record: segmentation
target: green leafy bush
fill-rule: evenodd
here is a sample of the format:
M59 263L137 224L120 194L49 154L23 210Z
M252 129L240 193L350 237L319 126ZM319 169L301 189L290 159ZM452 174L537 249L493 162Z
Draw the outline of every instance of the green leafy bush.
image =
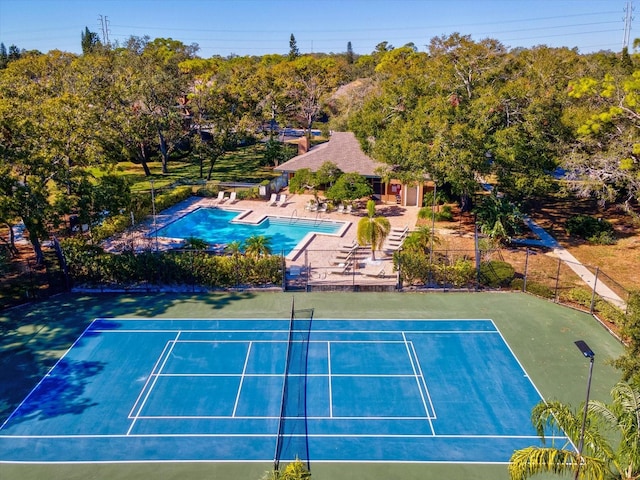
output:
M584 288L572 288L566 295L566 300L567 300L581 306L589 308L591 304L592 298L592 294L591 290Z
M428 206L423 207L419 210L418 215L419 218L444 222L450 222L454 220L452 209L451 205L443 205L439 211L433 212L432 207Z
M617 241L612 231L604 231L594 235L588 238L588 241L593 244L600 245L614 245Z
M550 299L554 299L555 295L554 291L549 287L543 284L535 282L527 281L526 288L527 292L540 297Z
M513 290L522 291L524 290L524 279L520 278L514 278L511 283L509 287Z
M604 219L599 219L586 215L578 215L569 218L566 223L565 227L568 234L572 236L585 239L596 238L605 233L609 233L613 237L614 230L611 223Z
M131 286L142 284L163 285L200 285L213 288L274 284L279 285L282 280L282 258L276 255L269 255L258 258L243 255L219 256L200 251L173 252L162 252L146 251L139 253L128 251L119 254L107 253L100 248L88 244L82 239L69 239L61 242L71 276L76 284Z
M429 254L421 251L403 250L394 253L394 268L401 271L401 282L410 285L428 285L432 284L460 288L473 285L475 282L476 274L474 262L468 259L460 258L452 263L445 257L437 255L430 259Z
M509 286L514 278L515 274L515 269L511 264L501 261L489 261L487 262L481 262L480 267L479 280L481 284L494 288L498 287Z
M420 284L426 284L432 275L434 265L430 264L429 257L422 252L400 250L394 253L394 268L400 270L401 274L401 282L409 285Z
M458 259L453 264L449 265L445 263L436 264L434 280L439 284L460 288L474 284L476 276L476 272L474 262L466 259Z

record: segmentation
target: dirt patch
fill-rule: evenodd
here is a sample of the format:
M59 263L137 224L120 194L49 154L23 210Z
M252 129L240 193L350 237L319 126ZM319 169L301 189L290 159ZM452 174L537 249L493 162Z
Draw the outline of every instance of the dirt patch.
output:
M612 205L601 208L595 201L588 199L581 199L571 196L564 196L556 195L537 200L528 205L530 217L551 234L573 255L583 264L599 269L601 273L628 290L640 289L640 223L618 206ZM575 215L586 215L605 219L613 224L617 243L613 245L594 245L585 240L569 236L565 228L567 220Z
M629 214L616 206L599 207L596 202L588 199L579 199L572 196L554 195L528 202L524 209L528 215L574 255L584 265L591 267L592 271L599 270L599 274L616 290L640 290L640 223ZM452 250L474 250L474 216L470 213L461 214L457 207L453 206L454 222L435 222L436 234L440 241L436 248ZM605 219L613 224L617 241L616 245L594 245L585 240L571 237L567 234L565 226L568 219L581 214ZM522 263L524 247L504 248L500 254L505 260L517 266ZM552 258L547 249L532 249L538 256L534 263L540 263L542 270L552 269L554 273L557 268L553 263ZM418 220L417 226L433 227L431 220ZM529 230L520 237L532 239L536 238Z

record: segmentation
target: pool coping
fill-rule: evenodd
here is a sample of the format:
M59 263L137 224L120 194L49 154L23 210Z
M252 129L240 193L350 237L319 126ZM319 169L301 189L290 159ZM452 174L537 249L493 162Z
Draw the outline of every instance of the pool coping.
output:
M313 220L306 217L292 216L295 211L289 216L279 215L270 213L258 212L259 216L255 219L247 219L250 215L254 213L255 209L228 208L228 206L212 205L204 205L200 202L195 202L173 214L164 214L163 217L171 217L160 223L156 220L145 234L148 239L153 237L165 239L162 244L164 248L162 250L176 248L176 244L182 244L186 240L175 237L169 237L158 235L157 231L183 218L199 209L218 209L226 211L237 211L239 214L228 222L232 223L252 225L257 225L269 218L274 218L287 220L300 219L308 222L342 224L336 233L310 232L305 235L285 257L286 260L294 261L300 256L317 235L332 237L342 237L348 229L352 222L348 220L326 219L317 218ZM224 244L215 244L214 251L223 249Z

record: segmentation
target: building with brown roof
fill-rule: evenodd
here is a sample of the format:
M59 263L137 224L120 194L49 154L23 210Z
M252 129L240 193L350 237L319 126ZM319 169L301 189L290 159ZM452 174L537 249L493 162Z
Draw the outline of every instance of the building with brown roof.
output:
M396 203L406 206L422 206L425 184L413 185L407 185L397 180L384 181L380 173L388 166L369 157L362 150L360 144L352 132L333 132L329 141L315 146L297 156L275 168L276 171L280 171L287 174L291 179L297 171L305 168L315 172L326 162L332 162L342 171L346 173L358 173L368 179L373 189L374 197L386 203Z

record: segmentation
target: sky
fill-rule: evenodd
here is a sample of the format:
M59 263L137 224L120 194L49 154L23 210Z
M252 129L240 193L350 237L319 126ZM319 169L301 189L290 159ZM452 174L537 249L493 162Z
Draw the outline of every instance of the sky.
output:
M488 37L497 39L509 48L540 46L577 48L581 54L603 50L620 51L625 37L625 10L631 8L632 14L636 5L626 0L287 0L0 0L0 41L8 48L13 44L22 49L46 52L55 49L81 54L80 37L85 27L113 43L123 43L130 35L177 39L186 44L198 43L200 57L239 55L287 54L292 33L300 53L345 53L349 41L355 54L369 54L383 41L396 48L412 42L421 51L425 51L431 38L458 32L477 41ZM635 37L640 35L631 21L630 50Z

